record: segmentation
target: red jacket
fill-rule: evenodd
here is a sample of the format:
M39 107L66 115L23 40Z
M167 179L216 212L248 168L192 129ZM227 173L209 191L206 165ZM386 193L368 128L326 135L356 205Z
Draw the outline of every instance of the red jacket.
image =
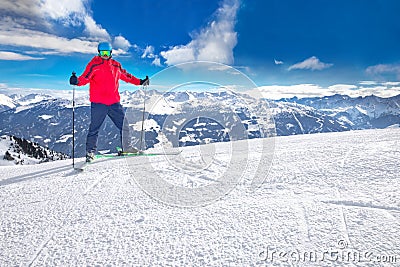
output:
M139 79L128 73L122 68L120 63L113 59L104 59L99 56L95 56L88 64L83 74L78 79L78 86L82 86L90 83L90 88L89 92L90 98L90 102L99 103L110 105L120 102L119 87L119 81L120 79L128 83L136 85L140 85L140 79Z

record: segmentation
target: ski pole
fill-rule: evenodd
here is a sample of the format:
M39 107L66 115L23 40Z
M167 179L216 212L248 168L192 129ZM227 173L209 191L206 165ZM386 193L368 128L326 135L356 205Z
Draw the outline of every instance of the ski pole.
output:
M72 110L72 153L73 167L75 167L75 162L74 158L75 152L75 84L73 87L73 93ZM75 72L71 73L74 75L75 75Z
M140 142L139 151L142 151L143 145L144 126L145 113L146 105L145 107L146 95L146 91L147 85L143 85L142 88L144 92L143 108L142 117L141 134L140 138Z

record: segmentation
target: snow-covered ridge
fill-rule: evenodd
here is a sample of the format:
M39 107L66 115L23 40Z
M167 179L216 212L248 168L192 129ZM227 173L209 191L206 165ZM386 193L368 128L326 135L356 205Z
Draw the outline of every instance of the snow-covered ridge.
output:
M16 106L12 98L3 94L0 94L0 111L3 110L10 108L12 109L16 107Z
M0 166L9 165L28 165L59 160L64 160L70 157L62 153L53 151L47 148L41 146L37 143L32 142L19 137L11 136L4 135L0 137Z

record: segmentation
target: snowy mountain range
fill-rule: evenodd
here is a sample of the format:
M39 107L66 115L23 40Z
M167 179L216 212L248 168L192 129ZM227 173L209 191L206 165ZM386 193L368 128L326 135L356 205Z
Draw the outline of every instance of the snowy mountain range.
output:
M296 98L275 100L255 99L245 94L229 91L206 92L182 91L163 92L152 90L146 91L138 90L133 92L127 91L121 92L121 102L126 109L135 140L139 140L142 118L143 100L146 93L145 136L145 148L168 144L174 146L187 146L207 143L278 135L283 136L289 135L379 128L398 127L400 123L400 95L389 98L382 98L375 96L353 98L342 95L336 95L318 98ZM18 136L44 145L54 150L70 154L72 146L72 95L69 91L66 95L58 94L31 93L26 95L16 94L0 94L0 119L3 123L0 129L0 134L8 134ZM83 156L85 149L85 140L90 119L90 105L86 92L78 91L75 103L75 120L76 156ZM98 146L99 150L112 150L119 145L118 131L108 118L100 132Z
M389 98L383 98L371 95L371 96L352 98L347 96L336 94L336 95L319 98L307 98L297 99L299 98L283 99L279 100L280 102L289 103L294 103L310 107L334 119L346 127L353 130L366 129L385 128L394 125L398 125L400 122L400 95Z

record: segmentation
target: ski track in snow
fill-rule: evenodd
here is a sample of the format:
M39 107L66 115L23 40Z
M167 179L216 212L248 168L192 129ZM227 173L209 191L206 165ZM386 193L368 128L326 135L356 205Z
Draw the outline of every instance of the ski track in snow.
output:
M70 160L30 166L6 166L0 168L0 266L92 266L96 265L131 266L400 266L400 200L399 187L400 129L388 129L337 133L276 137L273 164L263 184L256 191L248 189L248 178L244 177L234 189L220 200L205 206L192 208L173 207L162 203L142 191L134 179L135 175L147 175L150 180L155 175L164 176L170 183L192 188L216 183L227 167L239 170L247 166L229 166L229 156L218 150L218 158L199 157L193 148L184 148L182 155L167 157L140 157L131 159L130 170L125 159L97 160L83 172L73 171ZM396 262L358 262L334 260L321 262L285 260L277 256L279 252L289 253L294 251L322 253L330 249L339 250L341 245L347 251L395 257Z

